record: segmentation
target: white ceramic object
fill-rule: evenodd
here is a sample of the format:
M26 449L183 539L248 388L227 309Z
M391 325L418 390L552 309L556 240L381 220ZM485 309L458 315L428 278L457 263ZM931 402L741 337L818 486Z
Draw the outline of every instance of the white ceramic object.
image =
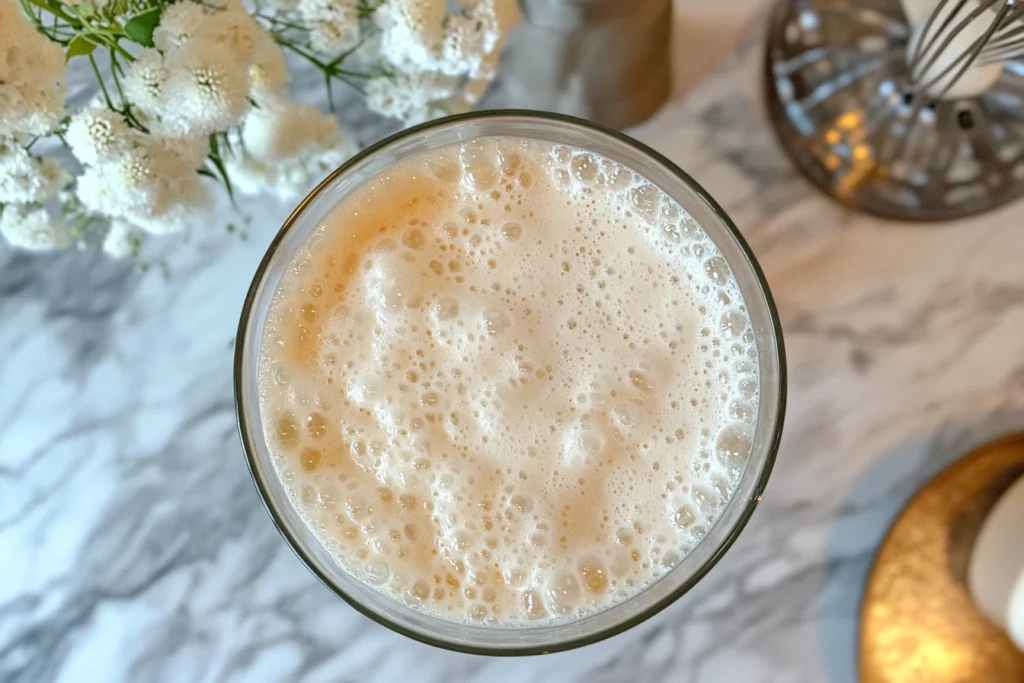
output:
M959 69L958 60L971 49L973 44L984 36L996 16L996 11L989 11L974 19L969 19L977 8L973 2L962 3L948 2L940 8L937 0L904 0L904 8L913 27L907 50L908 62L912 62L926 28L928 29L925 45L929 45L921 56L920 66L913 75L918 82L927 84L926 91L931 95L951 99L975 97L989 89L997 80L1003 69L1003 62L971 66L958 76ZM927 19L935 11L940 12L929 26ZM967 22L963 29L958 31L958 27L962 22ZM944 43L951 38L950 43L943 48ZM956 15L950 18L950 14L955 11Z
M1024 651L1024 476L1021 476L999 499L983 523L973 549L968 571L968 588L973 599L981 611L991 620L1005 630L1017 647Z

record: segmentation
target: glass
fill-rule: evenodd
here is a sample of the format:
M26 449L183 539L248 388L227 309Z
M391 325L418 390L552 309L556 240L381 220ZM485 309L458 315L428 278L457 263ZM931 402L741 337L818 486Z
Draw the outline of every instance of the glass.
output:
M784 349L778 315L763 274L745 241L721 208L691 178L663 156L619 132L571 117L527 111L505 110L452 116L409 129L371 146L330 175L296 208L270 245L245 299L236 341L234 375L236 407L242 443L256 487L282 535L314 574L361 613L406 636L447 649L486 655L539 654L578 647L614 635L656 614L692 587L730 547L752 513L766 485L781 435L786 392ZM445 620L397 602L343 571L304 523L282 487L263 434L257 388L259 351L267 312L281 276L297 251L337 204L358 187L402 159L421 152L484 136L509 136L543 140L587 149L634 169L676 200L707 231L732 269L744 297L756 339L760 369L759 411L749 460L736 491L719 520L696 547L670 572L635 596L601 612L575 620L532 627L500 628Z

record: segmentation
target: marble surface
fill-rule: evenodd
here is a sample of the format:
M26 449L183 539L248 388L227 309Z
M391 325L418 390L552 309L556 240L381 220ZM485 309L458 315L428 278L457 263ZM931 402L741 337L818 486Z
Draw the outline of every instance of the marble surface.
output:
M171 277L81 254L29 255L0 248L0 681L288 681L561 682L664 681L780 683L856 681L856 631L860 594L876 548L895 514L922 482L971 446L1024 424L1024 243L1019 204L977 219L938 226L905 226L845 213L796 177L771 138L758 98L756 34L749 34L724 67L635 133L691 172L730 211L763 265L781 311L789 358L790 401L781 453L761 505L733 549L694 590L652 620L598 645L556 655L512 660L453 654L407 640L361 617L317 582L287 547L263 509L245 467L235 429L231 387L232 344L241 301L256 264L288 207L268 201L248 203L243 208L257 218L243 241L214 224L165 249Z

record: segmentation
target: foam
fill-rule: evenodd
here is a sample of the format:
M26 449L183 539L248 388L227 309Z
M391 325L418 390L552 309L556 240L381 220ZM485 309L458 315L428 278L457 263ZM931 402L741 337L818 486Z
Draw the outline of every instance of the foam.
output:
M344 568L387 595L445 618L505 626L535 624L597 612L634 595L673 567L708 532L732 495L748 458L758 396L757 356L747 313L731 270L711 240L679 205L631 170L583 150L514 138L482 138L402 161L346 199L314 234L281 280L266 326L260 361L261 411L275 466L297 510Z

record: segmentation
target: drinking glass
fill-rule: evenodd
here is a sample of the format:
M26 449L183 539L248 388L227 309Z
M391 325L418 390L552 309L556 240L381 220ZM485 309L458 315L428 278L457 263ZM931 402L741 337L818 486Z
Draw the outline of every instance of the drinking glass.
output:
M731 546L750 517L766 485L777 452L782 429L786 392L786 370L780 322L766 280L747 243L719 205L690 177L662 155L620 132L578 119L556 114L514 110L497 110L451 116L408 129L369 147L331 174L296 207L270 245L257 270L243 306L235 347L234 388L240 435L253 480L271 517L292 549L322 582L364 615L408 637L448 649L486 655L536 654L564 650L592 643L625 630L659 612L695 585ZM758 414L749 459L735 492L717 522L676 567L632 597L602 611L584 617L519 627L495 627L445 619L395 601L345 571L322 546L290 501L276 471L264 436L258 386L258 366L264 327L271 301L284 271L309 236L347 196L364 183L409 156L490 135L534 139L585 149L628 167L675 199L711 237L734 273L744 299L756 341L760 379Z

